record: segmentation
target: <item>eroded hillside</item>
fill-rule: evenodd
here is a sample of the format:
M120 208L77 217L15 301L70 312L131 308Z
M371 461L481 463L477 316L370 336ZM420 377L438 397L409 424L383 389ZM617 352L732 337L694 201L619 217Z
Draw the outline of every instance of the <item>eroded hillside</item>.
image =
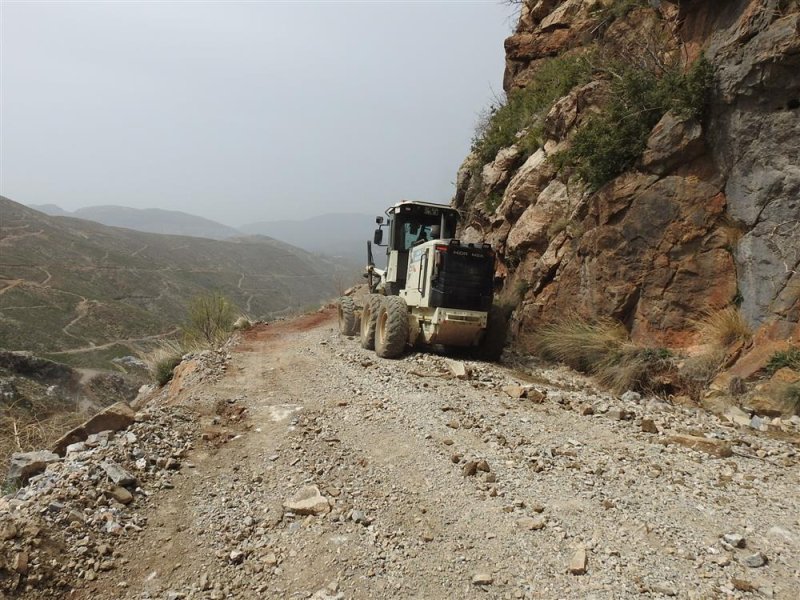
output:
M141 233L76 219L47 216L0 197L0 326L0 347L10 350L24 350L74 364L110 367L110 358L132 353L135 345L173 334L185 319L188 300L213 288L227 295L240 310L257 319L282 314L311 305L334 294L336 266L311 254L269 238L257 237L234 241L217 241L198 238Z

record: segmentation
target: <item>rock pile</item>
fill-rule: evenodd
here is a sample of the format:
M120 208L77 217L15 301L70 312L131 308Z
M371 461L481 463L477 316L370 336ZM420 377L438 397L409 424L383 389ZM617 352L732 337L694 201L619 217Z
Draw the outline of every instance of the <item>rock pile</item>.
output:
M63 450L64 458L49 452L32 453L13 464L11 474L19 482L27 478L27 485L0 498L0 590L7 593L32 592L46 597L62 593L78 579L93 581L99 572L116 569L121 565L115 546L135 538L147 523L140 511L160 490L172 488L171 481L191 447L196 428L191 414L184 409L150 409L131 415L131 426L118 432L102 430L88 434L83 440L66 445Z

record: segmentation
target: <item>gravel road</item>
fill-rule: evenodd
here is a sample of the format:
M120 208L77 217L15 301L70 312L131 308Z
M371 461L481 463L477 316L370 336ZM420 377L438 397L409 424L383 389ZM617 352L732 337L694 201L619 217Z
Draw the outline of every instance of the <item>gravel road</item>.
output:
M507 368L474 361L450 365L445 357L414 352L397 361L382 360L336 332L332 311L255 328L231 354L226 375L217 381L185 386L170 400L195 410L202 435L169 485L140 508L145 527L115 542L115 567L77 585L70 598L540 598L800 598L800 471L796 435L772 435L736 427L708 414L627 393L623 400L593 388L589 381L565 369ZM452 376L462 365L469 371L468 379Z

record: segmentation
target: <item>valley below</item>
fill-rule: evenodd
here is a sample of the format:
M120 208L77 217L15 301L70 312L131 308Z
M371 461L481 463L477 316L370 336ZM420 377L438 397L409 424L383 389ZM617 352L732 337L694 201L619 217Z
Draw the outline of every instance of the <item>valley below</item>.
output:
M21 490L0 500L0 587L11 597L220 599L225 598L796 598L800 593L799 455L800 429L789 419L777 431L761 432L700 410L637 394L611 395L566 368L549 368L511 356L506 366L450 359L431 353L411 353L396 361L382 360L336 331L335 310L328 310L253 328L219 351L201 354L178 365L172 383L138 400L128 428L94 436L70 450ZM118 469L125 473L115 484L108 478Z
M224 241L194 237L156 234L111 227L78 219L45 215L5 198L0 198L0 348L12 351L21 350L79 367L121 370L112 360L150 349L161 340L175 337L184 321L190 299L215 289L227 297L239 312L253 319L272 318L315 306L335 294L337 282L353 275L326 259L264 236L255 236Z

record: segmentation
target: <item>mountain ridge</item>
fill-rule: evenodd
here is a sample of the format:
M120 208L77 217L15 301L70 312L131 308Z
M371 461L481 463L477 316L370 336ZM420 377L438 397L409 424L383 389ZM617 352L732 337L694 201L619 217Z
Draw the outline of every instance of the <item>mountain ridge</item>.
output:
M353 265L361 265L365 260L365 243L369 236L373 217L362 213L328 213L303 219L262 220L234 227L184 211L168 210L157 208L136 208L114 205L90 206L68 211L54 204L30 204L30 208L55 217L79 218L114 227L121 227L137 231L170 235L181 235L220 240L238 239L253 235L264 235L316 254L342 259Z
M269 318L326 300L335 293L340 265L268 237L233 240L218 240L140 232L70 217L51 217L0 196L0 284L5 284L0 291L0 338L7 350L25 350L82 366L109 365L110 358L134 352L138 344L147 344L174 334L184 318L188 299L212 289L226 294L239 309L255 318Z

